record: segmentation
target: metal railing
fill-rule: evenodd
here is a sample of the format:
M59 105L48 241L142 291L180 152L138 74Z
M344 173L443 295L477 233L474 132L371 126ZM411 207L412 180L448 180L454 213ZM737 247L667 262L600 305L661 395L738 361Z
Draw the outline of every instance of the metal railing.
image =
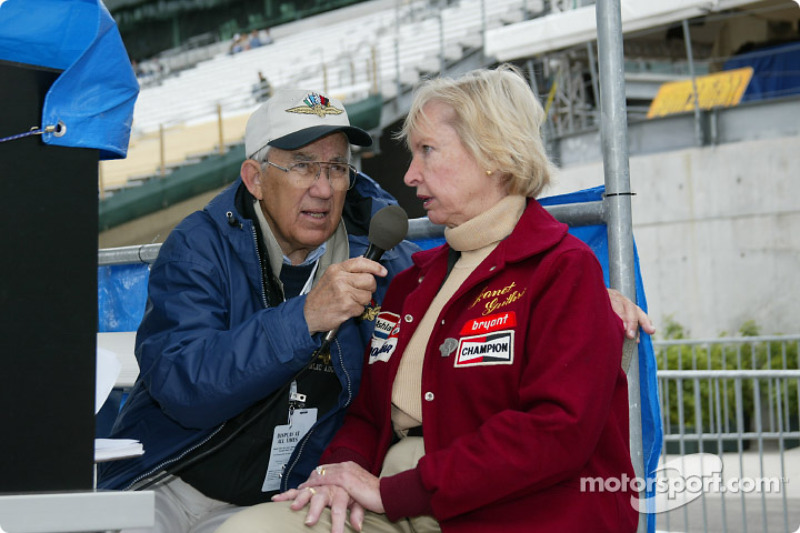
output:
M597 201L549 206L544 208L558 220L573 227L597 224L603 224L606 213L603 201ZM123 264L148 263L154 263L162 243L155 244L137 245L102 249L98 250L98 265L103 266ZM409 219L409 228L406 238L413 241L441 238L444 234L444 226L431 223L427 217Z
M800 367L798 363L799 335L724 338L703 340L674 340L653 342L657 363L663 430L662 464L694 453L709 453L722 457L721 490L702 491L699 500L658 516L658 530L744 532L795 531L800 520L800 481L795 479L795 488L789 482L800 476L800 408ZM755 480L775 481L770 490L760 490ZM741 490L731 490L731 479Z

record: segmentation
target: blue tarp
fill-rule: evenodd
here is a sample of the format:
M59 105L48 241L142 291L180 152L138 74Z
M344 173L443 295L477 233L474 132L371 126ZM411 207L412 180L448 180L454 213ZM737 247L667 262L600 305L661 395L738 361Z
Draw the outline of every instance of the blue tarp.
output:
M645 495L650 502L655 495L654 473L660 457L663 435L658 394L657 365L650 336L640 330L640 340L638 348L644 468L648 481ZM609 272L607 227L603 225L570 228L570 233L584 241L594 252L600 262L603 269L606 286L609 286ZM604 189L602 186L573 193L540 199L542 206L572 203L602 201ZM640 268L638 253L634 244L635 282L637 298L637 303L645 312L648 308ZM656 514L651 513L647 515L649 533L655 531Z
M136 331L143 316L147 295L147 287L149 276L149 265L143 263L103 266L98 267L98 313L99 319L98 332L125 332Z
M42 116L40 127L64 125L63 134L47 133L42 135L43 142L52 145L98 149L101 159L124 158L127 154L134 107L139 87L116 24L103 4L98 0L7 0L0 3L0 60L44 67L63 71L53 84L45 98Z
M723 69L728 70L746 67L753 67L753 76L742 98L742 102L760 100L800 94L800 40L792 43L771 46L762 48L738 55L725 62Z
M133 331L137 328L145 307L149 266L144 264L100 267L98 277L99 331ZM640 331L641 340L638 346L644 465L648 478L653 479L652 473L656 470L661 450L662 429L658 396L657 367L650 336ZM609 270L607 229L605 225L570 228L570 232L588 244L597 256L603 269L606 285L609 286ZM600 201L604 191L603 186L563 195L540 199L541 204L546 205ZM637 303L642 309L647 310L647 305L637 252L634 248ZM444 239L428 239L417 243L423 248L429 248L443 243ZM648 531L655 531L655 513L648 514ZM654 496L655 483L647 483L650 491L646 493L647 498Z

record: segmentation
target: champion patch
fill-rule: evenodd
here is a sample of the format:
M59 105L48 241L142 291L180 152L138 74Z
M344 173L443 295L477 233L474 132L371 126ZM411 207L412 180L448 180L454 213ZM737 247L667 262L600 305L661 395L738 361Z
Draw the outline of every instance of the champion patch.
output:
M400 316L394 313L386 312L380 312L376 318L371 343L370 350L369 365L379 361L388 362L397 345L399 332Z
M484 365L513 364L514 330L507 330L489 334L464 337L460 339L454 365L456 367L463 367Z
M511 311L509 312L499 313L476 319L471 320L464 324L459 335L473 335L481 333L484 334L505 329L513 328L517 325L515 312Z

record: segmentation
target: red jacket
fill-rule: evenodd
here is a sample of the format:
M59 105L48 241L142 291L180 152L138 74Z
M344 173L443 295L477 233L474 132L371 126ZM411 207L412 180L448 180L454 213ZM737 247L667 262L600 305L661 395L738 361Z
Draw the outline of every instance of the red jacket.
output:
M630 487L617 492L581 492L581 478L634 479L629 453L627 380L620 367L623 337L622 321L612 312L598 261L587 246L567 233L567 227L553 219L535 200L530 202L513 232L483 261L444 307L427 346L421 384L425 455L415 469L381 479L380 492L389 519L430 514L440 522L443 532L623 532L636 530L637 515L631 505ZM359 394L342 427L322 457L322 464L353 460L377 476L392 439L390 413L392 385L405 347L445 278L448 245L413 255L415 265L395 277L382 304Z

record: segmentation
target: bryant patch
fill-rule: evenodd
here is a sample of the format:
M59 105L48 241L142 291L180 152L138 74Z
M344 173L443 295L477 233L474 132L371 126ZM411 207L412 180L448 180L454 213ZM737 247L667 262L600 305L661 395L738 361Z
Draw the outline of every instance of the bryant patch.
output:
M483 365L512 364L513 360L514 330L507 330L485 335L478 335L461 338L459 344L454 365L456 367L463 367Z
M510 312L499 313L476 319L471 320L464 324L459 335L466 335L485 334L501 330L506 330L517 326L515 311L508 311Z
M377 316L371 342L369 364L379 361L388 362L397 345L399 330L400 316L396 314L387 312L381 312Z

